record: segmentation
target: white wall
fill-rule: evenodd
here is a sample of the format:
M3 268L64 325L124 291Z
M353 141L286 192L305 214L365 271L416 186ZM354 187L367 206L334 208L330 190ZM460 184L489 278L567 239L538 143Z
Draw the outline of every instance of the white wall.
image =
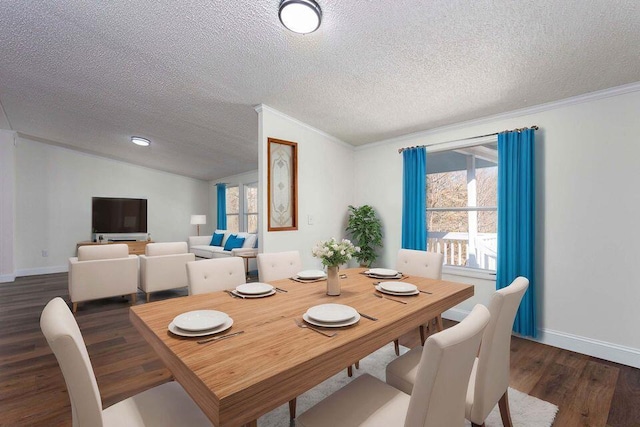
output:
M541 341L633 366L640 367L640 336L635 331L640 322L640 288L636 274L636 242L640 241L640 228L637 224L640 200L637 184L640 180L640 142L638 138L640 134L640 83L622 88L581 97L485 120L368 145L356 150L355 204L372 204L380 214L384 225L385 246L380 265L393 265L401 239L402 156L396 150L405 146L426 145L536 124L541 128L536 133L537 191L537 288ZM447 279L471 282L476 285L476 297L458 306L458 314L467 311L477 302L487 302L495 286L493 281L446 275Z
M354 153L352 147L339 140L264 105L257 109L259 113L259 169L260 179L259 188L261 212L266 213L260 217L260 233L259 242L262 252L274 252L290 250L300 250L304 268L320 268L322 263L311 255L312 248L317 241L332 238L344 238L348 205L353 203L353 171ZM267 232L267 141L270 137L298 143L298 231ZM311 215L313 224L308 224Z
M14 144L15 138L15 132L0 130L0 283L5 282L12 282L15 278L15 264L14 257L15 237L14 235L15 225L15 148Z
M18 137L16 150L16 266L18 275L40 274L67 270L68 258L75 255L76 243L91 239L91 200L92 196L146 198L148 202L148 229L154 241L186 241L191 232L190 215L209 211L209 182L207 182L98 157ZM43 251L47 251L47 257L43 256Z

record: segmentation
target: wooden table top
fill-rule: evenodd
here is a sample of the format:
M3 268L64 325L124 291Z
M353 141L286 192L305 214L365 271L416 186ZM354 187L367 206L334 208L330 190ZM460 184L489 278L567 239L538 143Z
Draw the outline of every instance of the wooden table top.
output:
M373 279L361 274L363 268L340 270L348 277L341 280L341 296L326 296L326 282L300 283L288 279L272 282L274 286L289 291L264 298L248 299L231 298L224 291L178 298L135 306L130 309L130 321L151 345L173 374L217 427L243 425L287 402L397 338L474 295L472 285L409 276L404 280L432 293L406 297L394 297L409 302L405 304L374 297ZM221 341L199 345L196 338L182 338L168 332L167 326L176 316L189 310L213 309L225 312L234 320L234 325L224 333L244 331L241 335ZM297 327L293 319L300 319L309 307L325 303L336 303L348 305L380 320L372 321L363 317L353 326L334 329L339 333L331 338Z

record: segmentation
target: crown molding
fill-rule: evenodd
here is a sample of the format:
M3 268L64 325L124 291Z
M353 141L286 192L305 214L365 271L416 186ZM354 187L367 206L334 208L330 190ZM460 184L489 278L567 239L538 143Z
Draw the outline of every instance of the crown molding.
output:
M406 140L423 137L446 132L463 129L475 126L487 124L495 121L515 118L579 104L640 91L640 82L633 83L597 91L572 97L507 112L445 126L424 131L416 132L355 147L355 151L359 151L377 147L383 145L399 143ZM503 129L496 129L497 133Z
M260 104L253 108L260 114L265 111L278 116L294 123L298 125L322 136L326 138L347 149L354 150L355 148L354 146L341 140L336 137L318 129L307 124L301 121L264 104Z

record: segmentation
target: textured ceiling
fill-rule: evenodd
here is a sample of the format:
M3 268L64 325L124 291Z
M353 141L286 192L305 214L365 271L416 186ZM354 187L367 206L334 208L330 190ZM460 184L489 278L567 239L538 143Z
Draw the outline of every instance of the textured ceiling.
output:
M38 140L201 179L215 179L257 168L257 104L265 104L351 144L357 145L539 104L620 85L640 81L640 1L584 0L492 1L420 0L318 0L323 10L323 23L317 32L302 36L282 28L277 17L278 0L182 1L129 0L53 1L5 0L0 3L0 124ZM148 136L154 143L144 150L127 142L130 135Z

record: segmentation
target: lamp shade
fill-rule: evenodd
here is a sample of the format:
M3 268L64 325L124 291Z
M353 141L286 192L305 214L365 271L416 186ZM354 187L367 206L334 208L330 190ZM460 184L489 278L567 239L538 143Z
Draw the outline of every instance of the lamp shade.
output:
M193 225L197 225L206 224L206 215L191 215L191 219L190 223Z

